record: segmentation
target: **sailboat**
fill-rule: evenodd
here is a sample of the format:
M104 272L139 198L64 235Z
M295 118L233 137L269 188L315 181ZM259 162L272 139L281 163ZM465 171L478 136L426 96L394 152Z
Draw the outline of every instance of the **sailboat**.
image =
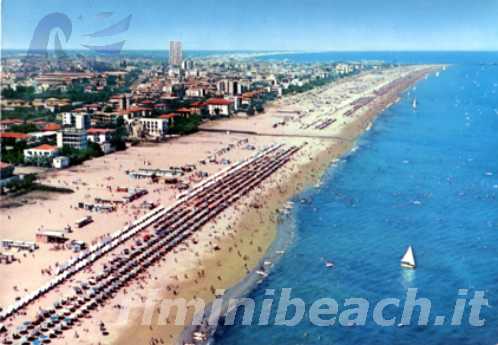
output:
M416 109L417 107L417 100L418 99L414 98L412 104L413 109Z
M412 246L409 246L406 252L402 258L401 261L401 267L404 268L411 269L415 269L416 267L415 259L413 251Z

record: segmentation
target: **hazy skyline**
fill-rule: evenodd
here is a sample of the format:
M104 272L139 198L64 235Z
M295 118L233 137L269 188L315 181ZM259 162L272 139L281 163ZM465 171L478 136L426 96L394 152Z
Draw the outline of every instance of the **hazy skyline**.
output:
M84 49L83 45L106 45L125 40L124 49L168 49L169 40L182 40L184 49L191 50L306 50L316 51L389 50L498 50L498 0L460 1L439 0L435 1L422 0L404 1L400 0L372 1L363 0L343 1L297 1L282 0L270 1L256 0L243 2L228 0L142 2L126 0L112 0L106 1L84 0L71 1L53 0L40 1L28 0L3 0L2 5L2 48L27 49L37 24L47 14L57 12L65 14L72 22L72 33L68 41L62 40L63 47L70 49ZM127 30L101 36L92 34L110 27L130 16L131 20ZM53 47L54 29L51 33L50 47Z

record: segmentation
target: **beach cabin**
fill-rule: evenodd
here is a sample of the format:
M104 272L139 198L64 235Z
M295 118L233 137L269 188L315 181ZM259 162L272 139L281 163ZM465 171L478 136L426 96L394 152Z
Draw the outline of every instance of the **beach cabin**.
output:
M37 242L46 243L52 243L61 244L67 241L68 239L63 232L59 231L52 231L48 230L50 231L41 231L37 233L36 234L36 240Z
M87 246L85 242L83 241L77 240L73 240L70 244L70 249L71 249L76 253L81 251L87 249Z
M93 220L91 216L87 216L75 222L75 226L78 228L81 228L93 222Z
M16 261L15 256L11 254L6 254L0 253L0 264L4 263L5 264L10 264Z
M34 251L34 250L38 249L38 245L35 244L37 243L24 241L6 240L1 240L0 243L2 247L7 249L14 248L23 250Z

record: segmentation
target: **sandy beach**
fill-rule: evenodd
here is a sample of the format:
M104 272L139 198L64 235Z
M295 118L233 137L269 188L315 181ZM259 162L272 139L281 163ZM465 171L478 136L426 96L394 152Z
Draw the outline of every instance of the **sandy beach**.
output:
M226 289L238 283L245 275L256 267L275 238L279 211L288 199L309 185L317 183L325 169L336 159L353 148L356 138L370 127L377 114L397 100L399 94L427 75L435 71L439 66L408 66L380 71L369 71L305 93L282 98L266 108L265 113L250 117L237 117L205 123L200 132L164 143L136 146L125 151L89 161L68 170L43 172L43 184L71 188L72 194L44 194L43 198L26 195L13 200L23 206L1 208L1 239L33 241L38 230L62 230L69 225L74 229L67 237L91 244L128 225L150 211L139 206L145 201L164 206L173 205L182 192L170 184L154 183L147 179L131 179L126 172L142 168L163 169L195 164L196 169L181 176L181 181L191 186L241 160L247 159L270 145L283 144L300 148L288 162L210 221L144 272L129 285L119 291L108 301L70 329L52 340L51 344L177 344L183 325L174 325L174 313L168 317L166 325L157 325L158 316L155 312L150 323L142 325L145 307L142 303L154 295L158 301L169 298L201 299L208 303L215 299L215 289ZM3 309L25 294L34 290L52 278L58 265L76 255L72 251L41 243L39 249L32 253L10 251L19 261L9 265L1 265L0 305ZM103 257L49 293L3 322L9 330L35 315L40 307L47 308L60 298L70 293L75 282L86 280L105 261ZM149 193L132 203L120 205L111 213L90 212L77 207L79 202L93 202L95 198L118 199L124 196L117 187L145 188ZM75 221L90 214L94 222L80 229L74 227ZM118 315L124 308L129 314L128 323L118 322ZM103 321L108 334L103 336L99 326ZM112 256L122 250L122 245L106 256ZM126 307L130 299L138 306ZM193 309L187 319L193 318Z

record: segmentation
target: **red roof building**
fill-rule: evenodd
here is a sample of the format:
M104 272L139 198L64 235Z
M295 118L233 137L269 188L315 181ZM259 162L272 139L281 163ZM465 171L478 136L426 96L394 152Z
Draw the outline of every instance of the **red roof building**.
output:
M0 132L0 139L7 139L22 140L26 140L30 138L31 138L31 136L27 134L23 133L13 132Z
M172 119L179 116L179 115L174 113L170 113L168 114L164 114L159 116L159 118L164 119Z
M60 125L56 123L48 123L41 129L44 131L57 131L61 129L61 125Z
M190 105L195 108L199 108L207 106L207 103L199 101L195 102Z
M209 114L211 116L228 116L232 115L235 109L234 106L234 102L231 100L220 98L212 98L207 101L207 102Z
M102 134L111 133L115 131L113 129L101 128L90 128L87 130L87 134Z
M47 144L43 144L36 147L31 148L31 150L45 151L54 152L58 150L59 149L55 146Z
M234 102L231 100L226 99L222 98L212 98L207 101L208 106L209 105L218 106L226 106L233 105Z
M46 164L48 159L49 163L53 158L57 156L58 150L56 146L45 144L35 147L24 150L24 158L25 162L32 164L39 165Z

